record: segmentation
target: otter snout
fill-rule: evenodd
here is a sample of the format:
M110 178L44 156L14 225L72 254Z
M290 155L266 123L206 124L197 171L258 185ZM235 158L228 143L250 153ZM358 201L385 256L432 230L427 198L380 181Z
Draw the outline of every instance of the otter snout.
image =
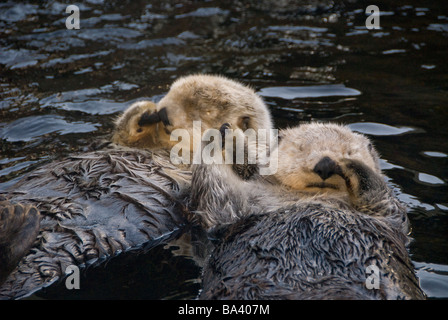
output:
M325 156L316 164L313 170L316 174L317 174L324 180L328 179L330 177L338 172L339 167L337 163L330 158L326 156Z

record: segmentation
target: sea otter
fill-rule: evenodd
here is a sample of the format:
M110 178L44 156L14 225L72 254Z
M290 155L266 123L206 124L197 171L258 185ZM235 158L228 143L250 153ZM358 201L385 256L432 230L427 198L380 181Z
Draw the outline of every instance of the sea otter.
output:
M70 156L66 159L49 163L26 175L15 184L0 192L0 298L22 298L63 278L69 265L86 266L95 265L124 251L142 248L147 249L180 233L186 222L186 200L191 180L191 171L188 166L174 165L170 160L171 141L167 125L176 122L176 117L187 117L181 113L192 111L192 105L179 104L158 110L156 105L149 101L140 101L130 106L115 122L116 127L111 138L112 144L106 148ZM246 87L223 77L208 76L213 82L192 82L193 91L182 91L181 95L191 95L183 98L194 105L195 98L202 102L203 96L196 96L194 92L214 92L221 97L216 102L208 101L208 110L221 110L236 101L231 92L226 91L226 98L219 93L221 81L223 89L233 82L233 94L239 97L243 92L259 103L238 109L240 113L218 113L224 120L233 123L239 119L242 128L251 127L253 123L269 129L272 125L268 109L254 91L247 91ZM179 96L177 87L172 87L166 96ZM201 120L203 113L196 113L195 117L189 116L191 120ZM204 119L203 128L212 120L208 114ZM185 122L183 128L189 131L191 122ZM191 80L202 75L187 77ZM244 112L246 107L251 111Z
M270 112L262 99L253 89L238 82L219 75L196 74L178 78L171 86L168 92L157 105L150 101L142 101L134 104L115 121L116 130L112 137L112 142L123 145L141 148L160 149L168 149L177 144L176 140L171 138L171 133L177 129L185 129L193 137L193 121L201 121L201 133L210 128L215 128L221 124L224 119L228 123L243 130L250 129L269 129L273 126Z
M224 122L228 123L234 127L239 128L243 130L252 129L256 131L260 129L269 129L273 126L270 112L265 111L267 108L261 97L255 93L253 89L238 82L221 76L207 75L200 74L182 77L176 80L171 86L170 90L165 97L161 99L157 106L158 112L166 116L161 118L165 125L166 130L170 133L179 128L186 128L190 131L190 135L193 136L193 122L199 120L202 124L202 132L209 128L217 128ZM177 142L171 141L172 146Z
M280 131L278 150L278 171L268 176L255 176L249 180L243 180L226 164L194 164L192 170L192 209L202 225L215 240L216 244L203 270L203 288L199 298L204 299L424 299L424 294L420 288L406 248L408 241L408 222L406 210L387 185L380 170L377 152L368 138L341 125L333 124L311 123Z

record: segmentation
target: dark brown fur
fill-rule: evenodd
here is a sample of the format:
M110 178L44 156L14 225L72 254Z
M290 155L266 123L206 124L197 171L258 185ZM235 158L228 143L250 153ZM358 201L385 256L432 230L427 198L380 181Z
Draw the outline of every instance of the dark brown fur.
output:
M26 176L15 185L1 192L7 200L0 202L1 221L0 248L0 273L5 281L0 287L0 299L24 297L64 277L66 268L70 265L83 266L95 265L128 250L149 248L177 234L186 222L183 201L185 196L181 188L190 178L191 173L180 170L169 163L167 155L160 155L149 152L116 148L111 150L97 151L71 157L65 160L46 165Z

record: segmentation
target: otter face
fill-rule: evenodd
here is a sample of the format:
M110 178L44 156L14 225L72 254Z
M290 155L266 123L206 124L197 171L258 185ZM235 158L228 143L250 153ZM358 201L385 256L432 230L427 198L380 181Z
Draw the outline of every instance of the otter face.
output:
M275 177L285 185L294 189L311 193L336 192L348 193L346 182L342 176L343 167L347 160L355 160L360 161L376 173L381 174L379 166L378 156L371 143L365 136L353 132L346 127L334 124L311 123L301 125L295 128L282 130L280 134L281 139L278 149L278 169Z
M210 128L218 128L224 121L244 130L249 128L258 129L272 129L271 117L268 109L260 97L251 89L234 81L220 76L202 75L193 75L178 79L172 85L166 96L156 106L152 102L144 101L133 104L116 122L116 128L112 141L126 146L148 148L161 148L168 149L178 144L176 136L170 137L174 130L179 129L188 130L190 145L182 140L182 145L186 148L193 150L193 141L197 132L194 128L194 121L201 121L201 133Z
M156 105L150 101L140 101L131 105L115 122L116 126L112 139L112 142L122 145L132 147L148 148L156 146L159 137L160 126L164 126L160 123L159 116L156 112Z
M256 129L268 129L272 128L272 123L269 111L260 97L251 89L239 83L221 76L203 75L190 75L192 76L182 77L174 82L166 96L158 103L157 108L159 112L164 112L166 116L165 126L168 134L178 128L190 130L193 126L193 121L201 121L202 130L213 128L218 129L222 123L226 122L243 130L250 128Z

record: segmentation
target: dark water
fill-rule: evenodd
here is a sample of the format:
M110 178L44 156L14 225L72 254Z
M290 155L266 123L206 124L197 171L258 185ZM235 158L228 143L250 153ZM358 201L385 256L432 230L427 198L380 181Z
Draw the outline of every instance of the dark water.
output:
M292 126L302 121L329 120L347 124L372 138L382 156L382 167L399 193L401 199L409 205L414 239L410 251L423 287L429 298L448 298L448 65L448 2L444 1L232 1L111 1L91 0L78 3L81 15L80 30L66 30L66 3L53 1L0 2L0 189L41 164L81 151L96 138L107 136L118 113L138 99L149 98L157 101L166 93L171 82L179 76L194 73L219 73L251 85L264 97L272 112L278 127ZM195 298L200 288L200 269L186 251L175 245L159 247L145 254L120 256L103 266L83 272L81 290L69 291L62 285L35 294L36 298L130 298L171 299ZM367 30L365 8L371 4L377 5L381 11L380 30Z

